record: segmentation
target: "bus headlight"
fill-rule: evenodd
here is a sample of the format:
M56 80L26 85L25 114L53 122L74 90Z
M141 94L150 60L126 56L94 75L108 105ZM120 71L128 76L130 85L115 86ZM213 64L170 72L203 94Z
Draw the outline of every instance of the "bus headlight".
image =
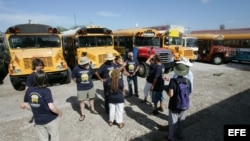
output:
M17 74L21 74L22 73L21 69L16 69L12 71L14 72L12 73Z
M96 64L92 64L92 67L93 69L97 67L97 65Z
M58 70L62 70L63 68L63 66L61 65L57 65L56 68Z

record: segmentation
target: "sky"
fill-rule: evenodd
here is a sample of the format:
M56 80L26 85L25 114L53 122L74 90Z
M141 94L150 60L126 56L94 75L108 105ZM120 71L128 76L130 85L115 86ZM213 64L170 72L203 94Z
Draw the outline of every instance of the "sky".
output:
M220 25L224 24L226 29L235 28L250 28L250 14L249 10L250 2L249 0L0 0L0 31L5 32L8 27L18 24L28 23L30 19L31 23L47 24L56 27L72 28L76 25L96 25L106 27L113 30L137 27L148 27L166 25L175 25L182 26L188 31L212 29L219 29Z

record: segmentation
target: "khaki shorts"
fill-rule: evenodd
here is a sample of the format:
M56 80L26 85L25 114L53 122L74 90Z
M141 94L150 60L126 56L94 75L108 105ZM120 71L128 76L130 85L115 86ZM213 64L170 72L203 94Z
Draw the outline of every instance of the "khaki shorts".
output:
M90 99L95 98L95 94L96 92L94 88L92 88L88 90L78 91L77 92L78 101L81 101Z

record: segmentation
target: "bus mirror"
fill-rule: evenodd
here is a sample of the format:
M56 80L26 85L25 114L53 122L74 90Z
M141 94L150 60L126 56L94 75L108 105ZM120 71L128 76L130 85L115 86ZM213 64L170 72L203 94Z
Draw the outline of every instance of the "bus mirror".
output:
M167 38L165 38L165 44L168 45L169 45L169 39Z
M79 42L77 41L76 40L75 45L78 49L79 45Z
M75 40L75 45L77 49L80 45L79 42L79 37L76 37Z

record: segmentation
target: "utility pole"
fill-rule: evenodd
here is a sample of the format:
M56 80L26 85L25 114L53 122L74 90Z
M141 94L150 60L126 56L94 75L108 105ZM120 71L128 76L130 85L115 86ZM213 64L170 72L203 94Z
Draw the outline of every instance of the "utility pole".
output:
M76 28L76 17L74 13L74 18L75 26Z

